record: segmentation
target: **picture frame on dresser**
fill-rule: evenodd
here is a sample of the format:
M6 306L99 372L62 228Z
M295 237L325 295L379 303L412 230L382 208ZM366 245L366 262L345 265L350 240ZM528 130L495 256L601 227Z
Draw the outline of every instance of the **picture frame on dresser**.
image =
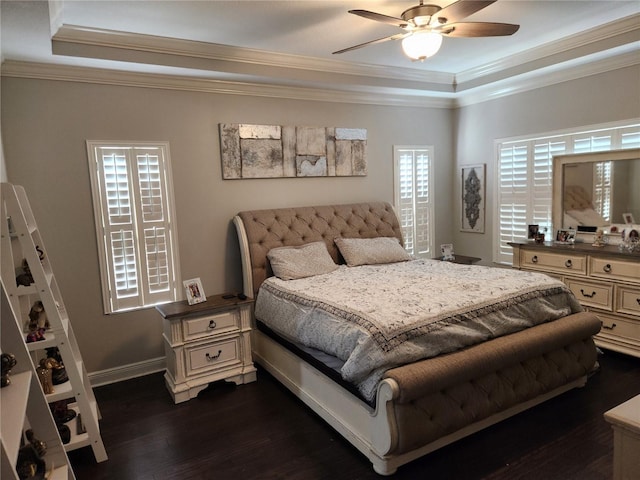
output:
M555 242L561 244L574 244L576 236L576 231L572 229L558 229L556 235Z
M634 218L632 213L624 213L622 214L624 222L627 225L633 225L635 222Z

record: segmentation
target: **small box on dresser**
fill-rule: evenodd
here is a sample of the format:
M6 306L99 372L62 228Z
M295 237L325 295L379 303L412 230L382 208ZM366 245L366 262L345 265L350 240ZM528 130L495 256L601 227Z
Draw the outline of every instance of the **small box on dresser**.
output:
M207 298L205 302L189 305L187 301L182 301L160 305L156 308L163 318L164 331L163 336L165 348L167 367L165 374L165 383L175 403L183 402L195 397L211 382L221 380L231 381L238 385L256 381L256 370L251 359L251 310L254 299L227 295L215 295Z

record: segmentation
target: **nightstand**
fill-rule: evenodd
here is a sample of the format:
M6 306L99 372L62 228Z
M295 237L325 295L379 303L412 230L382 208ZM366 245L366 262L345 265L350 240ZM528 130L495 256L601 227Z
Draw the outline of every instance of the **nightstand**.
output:
M213 295L204 302L192 305L185 301L176 302L160 305L156 308L163 318L164 330L163 334L167 366L165 377L165 383L175 403L183 402L195 397L211 382L221 380L231 381L238 385L256 381L256 370L252 362L250 338L251 326L251 310L254 300L250 298L240 299L235 295L230 298L226 295Z
M442 256L434 258L434 260L448 261L454 263L470 265L474 264L480 261L482 259L480 258L454 254L454 258L451 260L443 260Z

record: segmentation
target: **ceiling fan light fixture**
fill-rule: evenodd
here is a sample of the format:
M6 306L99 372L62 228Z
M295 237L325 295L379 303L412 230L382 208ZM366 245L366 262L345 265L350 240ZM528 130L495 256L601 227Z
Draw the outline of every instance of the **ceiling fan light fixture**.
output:
M416 32L411 35L404 38L402 42L402 47L405 54L413 60L424 60L436 54L439 50L441 46L443 38L439 33L424 30Z

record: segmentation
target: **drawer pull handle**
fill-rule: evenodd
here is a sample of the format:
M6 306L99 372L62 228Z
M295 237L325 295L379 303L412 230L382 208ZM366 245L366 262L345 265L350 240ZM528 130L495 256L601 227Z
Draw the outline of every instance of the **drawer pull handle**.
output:
M217 360L220 356L222 352L221 350L218 350L218 353L215 355L210 355L209 351L208 353L207 351L206 356L207 360L212 361Z
M609 264L607 264L603 267L603 271L606 273L610 273L612 270L611 265Z
M210 320L208 328L211 329L215 329L216 327L216 322L214 320Z
M602 327L603 329L612 330L616 327L616 324L614 323L610 326L609 326L602 324Z
M596 294L596 292L594 290L591 294L585 293L584 289L581 289L580 291L584 297L591 298L593 298Z
M538 258L537 255L534 255L531 260L532 263L536 263L538 262Z
M640 298L636 298L636 302L637 302L639 306L640 304Z
M573 260L569 259L565 261L565 266L568 268L572 268L572 261Z

